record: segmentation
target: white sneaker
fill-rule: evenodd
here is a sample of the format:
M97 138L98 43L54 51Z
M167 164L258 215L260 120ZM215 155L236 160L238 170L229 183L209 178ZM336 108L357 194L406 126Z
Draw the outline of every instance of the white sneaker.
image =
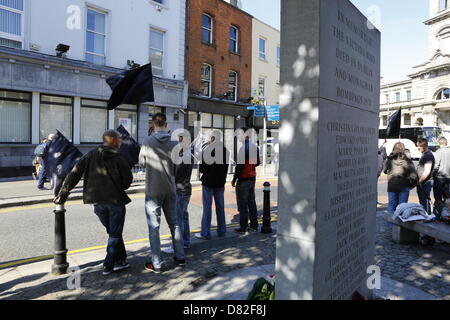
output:
M201 233L196 233L195 236L195 238L203 240L211 240L209 239L208 238L201 235Z
M162 248L161 251L165 253L170 254L174 253L174 249L170 244L170 246Z

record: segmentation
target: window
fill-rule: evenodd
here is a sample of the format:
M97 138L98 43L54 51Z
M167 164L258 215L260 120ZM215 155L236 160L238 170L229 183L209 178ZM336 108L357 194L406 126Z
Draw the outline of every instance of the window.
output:
M387 116L383 116L382 118L382 122L383 126L387 126L387 119L388 121Z
M213 26L213 22L212 18L209 15L203 14L202 19L202 42L210 44L212 44L213 40L212 36Z
M86 61L97 64L105 65L106 61L106 14L92 9L88 9L87 12L86 51Z
M411 101L412 95L411 94L411 90L408 90L406 91L407 101Z
M201 68L201 85L200 90L202 95L206 97L211 97L211 90L212 72L212 68L211 66L207 64L203 64Z
M83 99L81 100L80 131L80 143L101 143L103 134L108 128L108 119L107 102L105 101Z
M150 33L150 60L152 67L153 75L160 77L164 77L163 76L164 67L163 69L164 60L164 32L159 31L151 28Z
M213 127L216 128L224 128L224 116L220 114L213 114Z
M114 112L115 121L114 124L115 128L117 128L121 125L130 133L131 137L137 141L137 117L138 119L137 106L135 105L120 105Z
M280 46L277 46L277 65L280 66L281 56L281 50Z
M259 41L259 58L263 60L266 60L266 40L262 38L260 38Z
M440 90L437 95L436 98L436 100L445 100L450 99L450 90L449 88L445 88L445 89Z
M212 114L206 113L201 113L201 126L204 127L212 127Z
M258 85L258 97L264 98L265 96L265 78L259 78Z
M0 45L14 48L21 49L23 41L24 34L23 33L23 23L24 5L23 0L0 0Z
M232 26L230 28L230 51L236 53L238 52L238 30L236 27Z
M228 129L234 129L234 122L235 120L233 116L225 116L225 128Z
M163 0L151 0L158 3L163 4Z
M411 124L411 115L409 114L405 114L404 117L404 125L406 126L410 126Z
M439 0L439 11L444 10L447 8L448 4L448 0Z
M396 92L395 96L396 94L396 102L400 102L401 99L400 92Z
M385 100L386 104L389 104L390 102L389 98L389 94L385 94Z
M229 89L227 97L228 100L235 101L237 100L237 82L238 80L237 73L233 71L230 71L229 74Z
M45 138L51 133L55 133L58 129L68 140L72 141L72 129L73 107L73 98L67 97L41 95L40 110L40 139Z
M23 92L3 91L0 91L0 143L31 143L31 94Z

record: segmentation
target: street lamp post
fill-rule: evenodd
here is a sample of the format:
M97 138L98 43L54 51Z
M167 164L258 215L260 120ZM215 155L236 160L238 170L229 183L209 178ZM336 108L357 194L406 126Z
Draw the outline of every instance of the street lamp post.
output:
M55 218L55 240L54 244L55 248L54 257L54 263L52 266L52 275L62 275L66 274L69 266L67 259L66 239L65 220L65 214L66 210L63 204L58 204L54 210Z

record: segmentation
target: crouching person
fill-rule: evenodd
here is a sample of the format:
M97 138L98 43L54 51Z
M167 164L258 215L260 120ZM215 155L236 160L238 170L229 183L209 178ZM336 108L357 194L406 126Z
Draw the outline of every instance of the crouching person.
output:
M106 257L104 261L103 274L105 276L117 271L129 268L124 242L122 236L124 226L126 210L126 204L131 202L125 191L129 188L132 182L133 178L130 166L127 160L119 151L121 141L120 134L114 130L108 130L103 135L104 144L84 155L66 178L60 191L54 202L57 204L65 203L71 191L78 183L83 176L84 178L83 189L83 200L85 204L93 204L95 212L109 235Z

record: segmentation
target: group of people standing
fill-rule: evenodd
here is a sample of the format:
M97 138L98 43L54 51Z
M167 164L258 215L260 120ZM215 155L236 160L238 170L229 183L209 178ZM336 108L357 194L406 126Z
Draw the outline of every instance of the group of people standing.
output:
M422 154L417 166L415 166L408 153L403 143L399 142L395 144L392 152L385 161L383 170L388 178L388 212L394 213L398 205L408 202L409 194L412 189L417 188L417 192L420 203L424 209L430 214L432 213L430 192L433 190L435 204L444 202L449 196L450 168L450 149L446 138L442 137L438 140L440 148L434 154L428 148L428 141L424 138L420 138L417 143L417 148ZM378 156L382 157L383 152L381 149Z
M190 232L188 207L192 193L191 177L194 163L194 153L191 146L182 135L178 135L178 142L173 140L168 128L166 115L159 113L152 117L153 132L149 137L145 138L139 156L139 165L146 170L145 203L145 211L149 234L151 252L150 259L145 264L145 270L161 274L163 266L160 238L160 221L163 212L172 236L172 246L165 249L165 252L173 252L175 265L185 265L185 250L190 248ZM65 203L71 191L84 176L83 193L84 204L94 204L94 211L106 229L109 236L106 256L103 267L103 276L130 267L122 235L125 221L126 205L131 202L125 191L130 187L133 179L129 163L119 151L121 141L120 134L114 130L104 132L103 138L104 144L86 154L67 176L59 193L54 202L58 204ZM201 174L203 209L201 232L194 237L204 240L211 240L212 200L215 202L217 222L217 237L223 237L227 234L224 198L226 180L230 162L230 152L225 148L220 131L214 131L202 151L199 169ZM244 144L239 151L237 165L232 184L235 188L241 225L235 231L239 233L258 230L258 225L255 195L256 168L259 164L259 150L249 139L247 132L249 128L240 128L238 139ZM250 227L247 226L250 217Z

